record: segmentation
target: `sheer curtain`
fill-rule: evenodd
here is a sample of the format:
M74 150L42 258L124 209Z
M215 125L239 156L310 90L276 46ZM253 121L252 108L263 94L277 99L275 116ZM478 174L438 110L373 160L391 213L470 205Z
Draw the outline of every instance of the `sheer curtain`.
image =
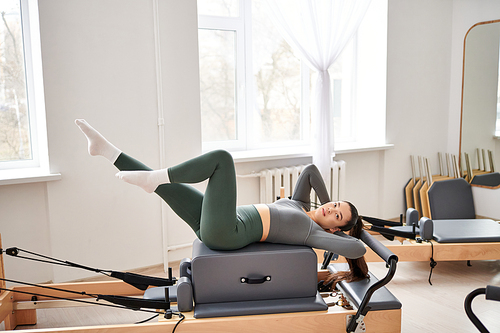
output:
M335 61L347 43L356 31L368 8L371 0L266 0L269 7L268 13L285 40L297 51L313 70L318 72L317 80L313 88L312 127L313 138L312 142L313 150L313 163L317 165L327 183L330 181L330 169L333 150L333 143L332 94L328 69Z

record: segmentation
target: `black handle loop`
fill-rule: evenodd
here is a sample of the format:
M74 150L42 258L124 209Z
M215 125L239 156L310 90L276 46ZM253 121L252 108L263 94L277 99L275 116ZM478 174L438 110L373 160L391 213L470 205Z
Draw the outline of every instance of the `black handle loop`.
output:
M15 247L11 247L13 248L9 248L5 250L5 253L10 256L18 256L19 252L19 249Z
M266 276L262 278L255 278L241 277L240 280L241 283L254 284L261 284L265 282L271 281L271 276Z

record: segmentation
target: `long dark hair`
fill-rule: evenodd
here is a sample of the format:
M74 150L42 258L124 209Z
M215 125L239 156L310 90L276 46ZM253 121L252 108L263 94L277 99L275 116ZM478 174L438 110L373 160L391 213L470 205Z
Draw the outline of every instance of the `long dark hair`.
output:
M356 259L352 259L346 258L347 262L349 266L349 271L343 271L335 273L331 273L324 283L326 285L331 285L331 289L334 289L337 283L344 280L351 282L361 280L369 277L368 272L368 267L365 260L364 256ZM351 220L340 230L345 231L349 230L349 235L359 239L361 235L363 228L363 224L362 219L359 215L356 208L349 202L345 202L350 206L352 215Z

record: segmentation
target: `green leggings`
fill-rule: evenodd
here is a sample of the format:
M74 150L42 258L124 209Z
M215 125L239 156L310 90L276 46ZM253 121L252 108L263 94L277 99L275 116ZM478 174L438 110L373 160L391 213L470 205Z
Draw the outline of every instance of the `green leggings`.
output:
M183 220L193 229L199 239L208 247L215 250L232 250L241 248L253 242L257 242L261 239L263 230L259 213L253 205L236 207L236 179L233 158L228 152L221 150L216 150L192 159L168 169L170 183L159 185L155 191L171 208ZM114 164L120 171L141 170L151 170L149 167L127 155L122 152ZM208 179L208 183L204 194L193 187L185 184L201 182Z

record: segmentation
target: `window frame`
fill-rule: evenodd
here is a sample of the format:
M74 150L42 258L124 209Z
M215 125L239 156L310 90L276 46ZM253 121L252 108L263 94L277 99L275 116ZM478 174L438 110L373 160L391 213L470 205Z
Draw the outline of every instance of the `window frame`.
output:
M310 82L309 75L310 71L307 65L301 60L301 135L301 139L266 143L255 141L249 133L254 126L253 113L256 98L254 88L252 49L252 1L239 0L239 16L226 16L198 15L198 29L221 30L232 31L236 33L235 43L236 59L235 101L236 107L235 115L237 136L237 140L215 141L202 141L202 151L208 151L223 148L232 152L241 151L252 151L271 150L286 147L294 147L301 146L306 147L310 145L310 97L309 86Z
M0 179L9 179L23 177L37 176L49 173L48 144L47 138L45 105L43 79L39 18L38 5L38 0L20 0L21 19L23 32L24 66L25 66L27 104L29 116L30 136L32 159L0 162Z
M243 92L245 88L245 77L244 36L244 28L243 9L240 3L238 16L231 17L227 17L203 15L198 15L198 29L211 30L230 31L235 33L235 109L237 140L215 141L202 143L204 151L217 149L221 146L229 150L241 150L244 145L243 137L246 138L246 130L243 122L239 120L243 115L239 106L245 106L244 96Z
M345 117L345 106L341 107L342 114L340 126L349 126L349 135L340 137L335 134L332 154L359 150L361 151L375 147L386 147L386 104L387 62L388 0L374 0L368 10L371 14L364 16L369 16L371 21L361 38L358 30L351 41L351 60L350 75L347 81L342 82L342 100L348 104L348 116ZM301 153L310 152L311 136L310 118L311 112L311 95L310 84L316 79L311 77L308 66L301 60L301 140L263 143L255 144L247 134L252 128L253 103L255 99L253 88L253 76L251 55L245 54L239 55L246 60L244 73L240 67L236 67L237 82L245 82L236 86L236 99L237 103L244 101L244 111L237 110L236 116L238 120L238 145L227 141L202 142L202 150L207 151L215 149L226 149L237 155L261 156L281 155L284 150L289 151L294 150ZM219 17L199 15L199 29L206 28L203 25L209 17L216 21L233 19L242 20L246 25L244 31L245 47L252 47L251 18L252 1L239 0L239 17ZM378 69L372 73L366 74L367 65L371 64L366 55L361 53L366 51L374 41L367 42L366 31L370 31L375 19L376 20L377 42L380 46L377 51L375 65ZM367 93L366 85L377 86L377 96ZM374 106L365 104L370 97L374 99ZM336 124L331 123L333 130ZM332 114L331 122L335 121ZM244 119L245 124L240 120Z

